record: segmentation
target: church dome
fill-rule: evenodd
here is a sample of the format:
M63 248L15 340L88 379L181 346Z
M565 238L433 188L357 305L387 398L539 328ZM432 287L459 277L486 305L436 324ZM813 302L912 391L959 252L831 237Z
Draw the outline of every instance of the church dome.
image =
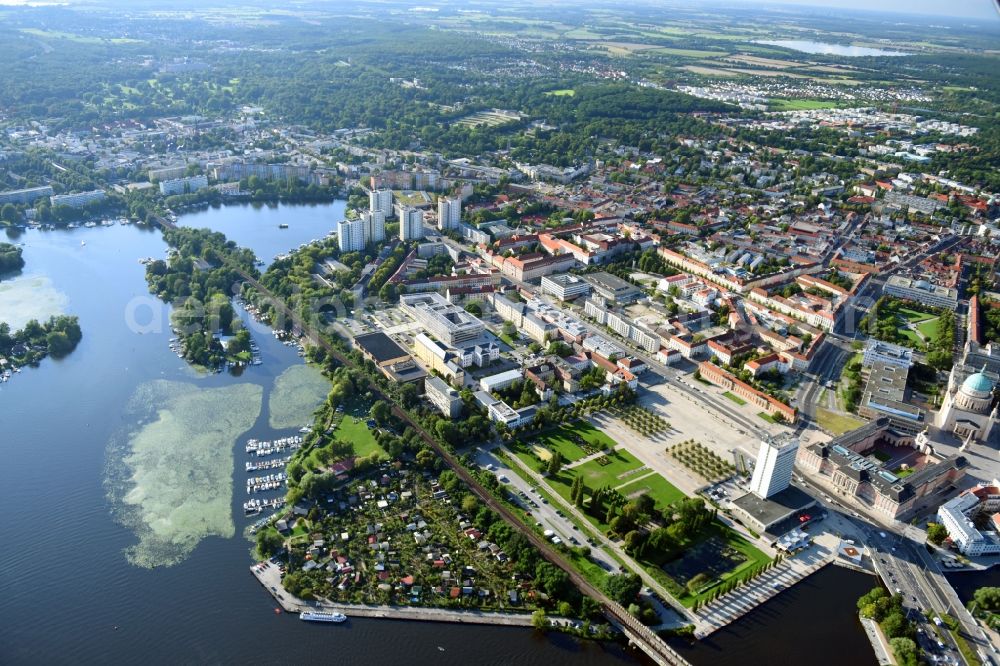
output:
M981 371L968 376L963 383L961 388L962 392L978 397L985 397L992 394L994 386L992 381Z

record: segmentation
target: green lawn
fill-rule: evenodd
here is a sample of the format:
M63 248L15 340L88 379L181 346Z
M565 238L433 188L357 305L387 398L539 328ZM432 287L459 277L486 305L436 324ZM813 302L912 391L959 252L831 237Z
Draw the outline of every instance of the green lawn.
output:
M825 408L817 407L816 412L816 421L820 426L834 435L838 435L855 429L864 424L864 421L850 415L836 413Z
M683 493L658 473L654 475L635 481L619 488L619 492L627 498L640 491L645 491L655 502L660 509L686 496Z
M567 96L571 97L575 95L575 90L571 89L559 89L546 92L545 95L550 96Z
M569 500L573 479L577 476L582 476L586 486L591 492L595 489L605 487L614 488L630 481L627 477L623 479L617 478L622 474L639 468L643 465L625 450L617 450L608 455L609 463L602 466L597 459L591 460L577 467L562 470L557 476L546 479L550 486L565 499Z
M910 345L919 349L923 347L923 342L917 335L915 332L907 328L901 328L899 332L907 341Z
M938 335L939 331L939 318L936 317L920 323L916 327L919 332L928 339L931 340L935 339Z
M925 321L929 319L937 319L934 315L918 311L903 307L902 307L897 310L907 322L914 324Z
M611 449L616 443L604 433L585 421L579 420L541 433L541 434L520 440L511 448L516 455L533 469L543 472L549 457L545 451L536 452L532 445L536 444L550 452L559 452L566 463L570 463L590 455L574 441L579 437L597 450Z
M757 414L760 418L771 423L778 423L778 421L771 415L766 412L762 411Z
M334 433L335 438L353 443L355 456L364 457L377 452L383 457L387 457L386 453L377 442L366 424L367 416L357 417L359 422L355 423L355 417L346 413Z
M726 390L723 395L735 403L742 406L747 404L745 400Z
M837 107L841 105L835 100L803 99L771 99L769 103L769 107L774 110L780 111L803 110L810 110Z

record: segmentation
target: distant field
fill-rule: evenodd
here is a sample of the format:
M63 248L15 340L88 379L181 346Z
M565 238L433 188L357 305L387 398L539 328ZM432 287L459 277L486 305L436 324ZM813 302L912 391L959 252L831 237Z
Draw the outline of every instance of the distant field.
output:
M839 102L835 100L803 99L776 99L772 98L769 102L769 106L773 109L779 111L809 110L813 109L832 108L840 106Z
M570 96L570 97L575 95L575 90L571 89L559 89L555 90L549 91L543 94L550 96Z
M768 67L781 69L785 68L802 66L804 64L798 62L773 59L756 56L738 55L727 58L728 61L733 61L759 67Z
M674 55L683 57L700 58L704 58L723 57L729 54L725 51L721 51L701 50L665 47L658 47L648 52L652 54Z
M727 78L735 78L739 76L739 74L729 70L708 67L697 65L688 65L681 68L693 73L707 76L711 76Z
M38 37L54 39L65 39L79 43L94 44L110 43L114 44L141 43L141 40L125 38L111 38L91 37L72 33L31 28L23 28L20 32Z

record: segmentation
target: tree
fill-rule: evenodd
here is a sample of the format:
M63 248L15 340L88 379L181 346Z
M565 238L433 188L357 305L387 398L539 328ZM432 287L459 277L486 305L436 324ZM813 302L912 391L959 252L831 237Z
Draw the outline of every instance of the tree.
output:
M545 629L548 625L548 620L544 609L538 609L532 613L531 620L532 618L532 626L537 629Z
M976 590L974 594L974 598L976 603L981 610L994 611L1000 610L1000 587L983 587Z
M642 580L637 574L612 574L606 579L604 585L604 590L610 598L625 607L634 602L642 586Z
M917 666L920 662L919 655L919 651L916 644L912 639L905 637L896 637L889 640L891 648L900 666Z
M560 452L557 451L552 454L547 466L547 472L549 476L555 476L559 474L562 466L562 457Z
M477 317L482 317L482 309L479 303L475 301L471 301L466 304L464 309L469 313Z
M379 400L374 403L370 409L369 415L374 421L380 425L384 425L388 423L391 417L391 409L386 402L382 400Z
M472 494L466 494L462 500L461 507L463 512L471 514L473 512L479 507L479 500Z
M948 531L943 525L936 523L928 523L927 528L927 540L936 545L940 546L948 536Z
M0 210L0 220L8 224L12 224L17 221L18 215L17 209L11 204L7 202Z

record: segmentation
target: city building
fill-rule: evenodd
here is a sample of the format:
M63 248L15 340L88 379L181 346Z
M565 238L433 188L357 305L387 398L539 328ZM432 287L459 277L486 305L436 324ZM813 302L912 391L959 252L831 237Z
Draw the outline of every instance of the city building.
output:
M816 442L800 449L797 462L800 468L837 496L888 519L902 519L918 510L937 503L937 494L957 484L964 477L968 462L963 456L944 457L937 455L925 432L915 436L900 432L893 428L888 418L880 418L826 442Z
M964 491L959 495L940 506L937 512L938 522L945 527L952 543L962 554L972 557L1000 554L1000 496L1000 481L994 480L988 485L980 484ZM976 526L977 518L986 518L979 523L988 526L981 530Z
M351 252L364 250L366 245L364 233L364 223L359 219L354 220L346 220L338 222L336 226L339 246L341 252Z
M962 370L968 366L955 365L951 370L948 387L936 420L937 427L944 431L952 433L966 441L986 442L989 437L997 418L997 409L994 405L994 390L1000 377L987 369L985 365L980 371L965 376Z
M599 272L585 275L582 278L593 287L594 293L609 302L618 305L623 305L631 303L639 299L644 294L638 287L618 277L605 272Z
M50 202L51 206L65 206L73 208L81 207L94 202L103 201L106 197L105 191L101 190L90 191L60 195L55 195L50 197Z
M147 173L148 179L152 182L157 182L167 180L175 179L183 177L188 168L186 164L172 166L155 169L149 169Z
M779 416L787 423L795 423L797 416L797 410L786 404L744 382L724 369L708 361L703 361L698 365L698 370L702 379L736 395L773 417ZM679 350L683 355L685 351Z
M462 346L479 338L484 333L484 325L479 319L452 303L436 292L409 294L400 295L400 303L402 308L436 338L451 347Z
M567 274L549 275L541 277L541 288L542 292L553 296L562 301L572 300L579 297L589 295L591 287L590 284L579 277L578 276L566 273Z
M420 383L428 374L416 363L408 352L383 332L374 332L354 337L353 343L366 359L372 361L381 372L388 378L399 383Z
M907 378L910 371L907 367L876 361L870 369L867 384L858 408L859 416L871 420L882 418L888 418L893 428L898 432L914 435L926 429L925 411L918 406L910 404L908 393Z
M944 308L954 311L957 307L958 299L958 289L936 285L924 280L916 280L901 276L891 276L885 283L884 293L896 297L921 303L929 306Z
M393 192L389 189L374 189L369 192L369 209L373 212L381 212L383 215L383 220L394 216L393 204Z
M798 438L787 436L782 438L768 437L762 440L760 446L749 488L752 493L762 498L768 498L787 488L790 484L796 456L799 446Z
M208 187L208 181L206 175L198 175L159 181L159 190L161 195L173 195L191 193L195 192L200 189Z
M879 362L906 368L911 368L913 360L913 350L907 347L897 345L870 338L866 344L863 356L863 366L870 367L877 362Z
M459 227L461 218L461 198L456 197L452 198L441 197L438 201L438 229L443 231L456 229Z
M430 370L438 373L456 385L460 385L464 382L465 374L463 367L461 354L437 341L423 333L419 333L414 338L414 353Z
M454 419L461 415L463 403L458 391L453 388L440 378L435 376L429 376L425 381L424 385L425 389L425 396L444 416Z
M385 239L385 215L382 211L370 210L361 213L359 216L363 226L363 231L364 245L375 243L382 243Z
M405 206L401 206L399 210L399 220L400 240L405 241L418 240L424 238L423 213L421 210L411 207Z
M0 206L8 203L15 204L29 204L38 199L53 195L53 190L51 186L36 187L0 192Z
M481 378L480 383L481 390L491 393L505 389L522 379L523 375L521 369L513 369L507 371Z

